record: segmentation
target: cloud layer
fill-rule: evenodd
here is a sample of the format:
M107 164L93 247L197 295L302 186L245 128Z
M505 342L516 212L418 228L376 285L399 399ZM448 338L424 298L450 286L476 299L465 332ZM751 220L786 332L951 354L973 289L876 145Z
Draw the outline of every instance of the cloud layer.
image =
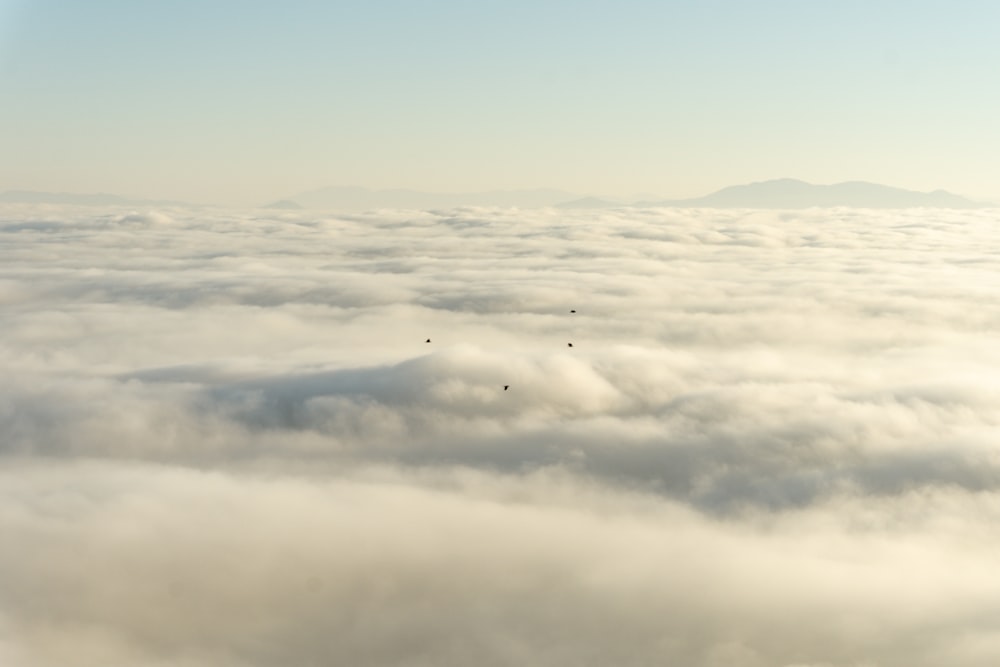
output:
M178 666L365 665L993 665L1000 656L994 529L1000 508L1000 341L1000 308L991 294L1000 265L1000 236L993 211L734 211L686 209L389 211L325 219L298 212L115 211L11 205L0 209L0 535L0 661L31 666L145 664Z

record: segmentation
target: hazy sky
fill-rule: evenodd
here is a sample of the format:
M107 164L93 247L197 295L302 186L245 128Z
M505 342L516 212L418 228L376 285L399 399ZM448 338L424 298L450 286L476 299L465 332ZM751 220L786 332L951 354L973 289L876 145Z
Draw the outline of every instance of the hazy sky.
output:
M922 190L943 188L970 196L995 197L1000 191L997 69L1000 64L1000 4L991 0L844 0L595 1L572 0L319 2L72 0L0 0L0 188L112 193L247 205L330 184L451 191L554 186L583 194L696 196L729 184L786 176L821 182L862 179Z

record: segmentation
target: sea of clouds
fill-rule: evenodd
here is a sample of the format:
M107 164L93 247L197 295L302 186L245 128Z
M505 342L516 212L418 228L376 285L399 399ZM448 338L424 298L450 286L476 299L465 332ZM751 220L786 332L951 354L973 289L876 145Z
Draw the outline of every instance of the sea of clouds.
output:
M998 211L872 210L737 211L699 209L382 211L363 215L176 209L141 211L7 205L0 208L0 665L35 667L491 666L676 665L687 667L993 667L1000 659L1000 225Z

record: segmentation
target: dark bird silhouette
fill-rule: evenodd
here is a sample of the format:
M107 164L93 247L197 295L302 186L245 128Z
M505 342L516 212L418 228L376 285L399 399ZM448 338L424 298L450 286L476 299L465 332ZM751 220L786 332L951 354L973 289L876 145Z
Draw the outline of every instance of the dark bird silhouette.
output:
M576 310L571 308L570 313L576 313Z
M427 339L426 339L425 343L431 343L431 339L429 338Z
M572 343L568 343L568 347L573 347L573 344Z
M504 385L504 391L507 391L509 387L509 385Z

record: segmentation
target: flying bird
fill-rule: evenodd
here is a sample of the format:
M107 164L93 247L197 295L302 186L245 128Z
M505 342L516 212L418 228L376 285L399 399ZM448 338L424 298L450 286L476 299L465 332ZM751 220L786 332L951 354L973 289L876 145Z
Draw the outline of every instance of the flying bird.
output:
M504 385L504 391L507 391L509 387L509 385Z
M576 313L576 310L574 309L572 309L568 312L572 313Z
M431 339L429 338L427 339L426 339L425 343L431 343Z
M568 347L573 347L573 344L572 343L568 343Z

